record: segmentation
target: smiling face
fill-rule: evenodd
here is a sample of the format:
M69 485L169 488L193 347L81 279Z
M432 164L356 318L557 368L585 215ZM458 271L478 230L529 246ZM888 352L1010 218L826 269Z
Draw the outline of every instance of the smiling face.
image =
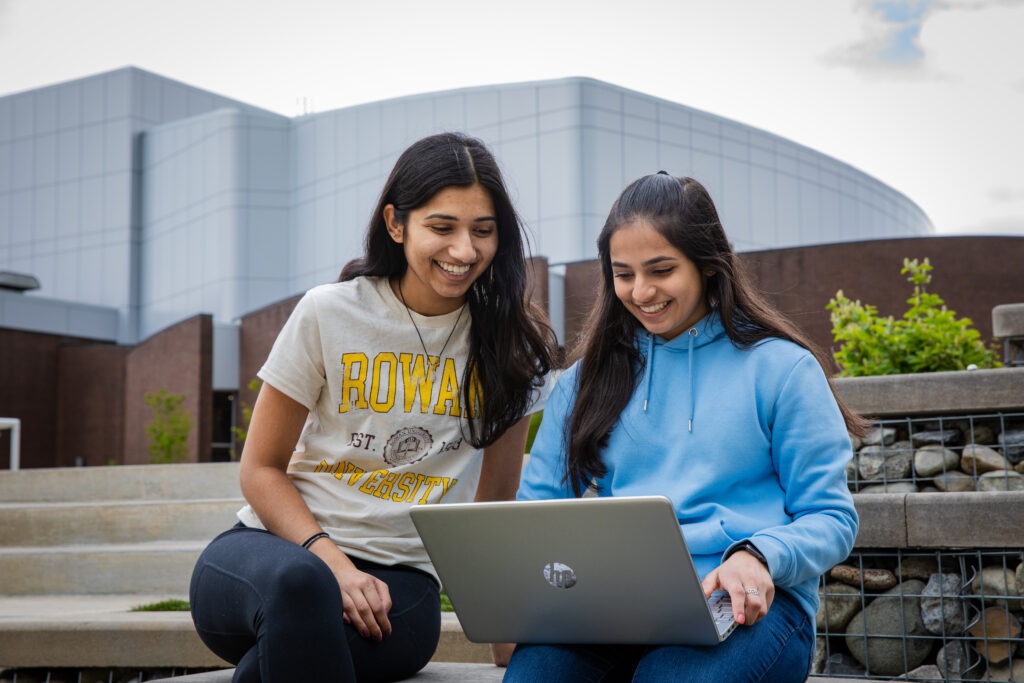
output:
M489 193L479 183L466 187L448 187L438 192L425 204L409 212L403 225L397 222L393 204L384 207L384 218L391 238L402 245L408 266L401 278L401 293L408 307L423 315L438 315L454 311L462 305L469 287L491 265L498 248L498 229L493 202Z
M694 263L668 241L648 222L640 220L622 225L610 236L609 249L615 294L626 308L648 331L667 340L673 339L706 315L708 308L705 298L705 279Z

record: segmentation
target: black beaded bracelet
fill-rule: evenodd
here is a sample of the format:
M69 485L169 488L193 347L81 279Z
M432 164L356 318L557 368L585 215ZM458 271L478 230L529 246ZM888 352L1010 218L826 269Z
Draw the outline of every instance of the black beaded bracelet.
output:
M322 531L313 535L304 542L302 543L302 547L308 550L313 543L321 538L326 538L330 535L326 532Z

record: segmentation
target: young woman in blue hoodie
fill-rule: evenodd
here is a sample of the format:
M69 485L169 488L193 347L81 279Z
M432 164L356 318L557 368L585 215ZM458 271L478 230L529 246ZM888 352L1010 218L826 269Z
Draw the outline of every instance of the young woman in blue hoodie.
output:
M750 286L729 243L710 196L700 182L660 172L635 181L617 198L598 240L603 285L576 354L579 360L563 374L547 403L545 416L521 480L519 500L581 496L588 490L601 496L664 495L671 500L706 591L727 590L739 628L718 646L605 646L521 645L514 650L505 681L805 681L813 654L818 577L850 554L859 521L846 482L845 465L852 456L849 434L862 432L863 422L842 405L826 377L824 360L806 339Z

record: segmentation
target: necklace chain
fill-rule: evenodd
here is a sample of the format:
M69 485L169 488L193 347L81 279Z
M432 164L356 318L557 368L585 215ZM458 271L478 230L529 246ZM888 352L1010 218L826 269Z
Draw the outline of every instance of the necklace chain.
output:
M433 378L437 365L452 338L466 306L465 301L459 310L459 313L444 344L436 355L437 361L430 360L432 357L426 347L420 330L404 297L401 278L398 283L399 296L413 325L424 353L425 360L428 365L430 376Z

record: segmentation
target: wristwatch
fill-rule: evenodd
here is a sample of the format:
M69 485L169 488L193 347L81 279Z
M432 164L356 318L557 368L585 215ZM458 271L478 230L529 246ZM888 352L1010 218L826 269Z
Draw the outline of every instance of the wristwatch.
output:
M723 559L723 561L736 552L742 550L747 552L753 556L767 568L768 568L768 563L765 557L750 540L745 540L735 545L729 549Z

